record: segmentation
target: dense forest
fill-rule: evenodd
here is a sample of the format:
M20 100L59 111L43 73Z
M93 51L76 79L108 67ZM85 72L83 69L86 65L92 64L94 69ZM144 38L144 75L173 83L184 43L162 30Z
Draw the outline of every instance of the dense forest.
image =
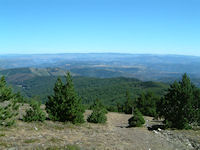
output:
M73 80L75 85L75 89L80 97L83 99L83 103L87 104L91 104L94 100L98 98L101 99L104 104L110 105L114 105L119 102L122 103L125 101L125 97L126 91L129 91L132 99L133 99L139 96L142 92L151 91L155 93L160 96L164 94L165 91L168 87L168 85L163 83L157 82L143 82L139 80L132 78L118 77L120 78L106 78L102 79L102 78L80 77L73 77ZM24 96L27 97L31 97L38 96L40 100L41 99L43 103L47 100L47 95L52 94L53 90L53 87L57 78L56 76L43 76L41 77L35 77L27 80L13 81L9 82L14 88L16 90L21 91ZM64 81L64 75L60 78Z

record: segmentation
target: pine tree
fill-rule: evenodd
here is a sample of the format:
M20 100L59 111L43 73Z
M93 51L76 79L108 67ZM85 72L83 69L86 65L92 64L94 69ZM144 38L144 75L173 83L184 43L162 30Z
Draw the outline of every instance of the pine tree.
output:
M145 122L145 121L140 111L136 108L133 110L133 117L131 117L128 121L129 123L129 127L141 127Z
M200 125L200 89L196 87L193 85L194 95L193 110L194 110L193 121L195 123L197 124L195 125Z
M23 116L23 121L28 122L36 121L40 121L42 122L46 119L46 115L45 112L43 112L41 108L40 109L41 103L35 100L32 100L30 104L30 108L27 110L26 111L26 115Z
M18 116L18 111L19 105L17 104L17 100L19 99L16 99L14 93L13 95L12 90L9 86L8 88L4 75L0 80L0 103L1 101L0 108L0 126L10 126L14 124L16 119L17 114Z
M124 106L124 112L127 114L132 114L133 102L131 99L129 91L126 91L126 97L125 95L126 99Z
M92 108L93 112L91 114L88 118L87 120L88 122L97 123L104 123L108 120L107 119L106 115L107 111L98 98L94 103L91 108Z
M12 89L9 87L8 87L4 76L2 76L0 80L0 102L9 101L12 97L13 99Z
M90 107L91 110L100 110L106 114L108 112L106 108L98 98L94 101L94 102Z
M58 78L55 84L54 91L54 95L48 97L48 101L46 103L46 110L49 115L49 118L55 121L59 121L64 122L69 121L75 124L76 123L83 123L84 121L83 112L84 114L84 108L81 101L81 98L76 95L78 94L76 94L70 73L68 72L66 76L66 84L63 84L60 78Z
M190 128L190 123L195 122L193 121L197 120L197 115L199 110L198 106L195 105L195 87L191 82L187 74L184 74L181 81L180 82L176 82L176 81L172 84L168 90L167 94L162 99L160 105L159 114L160 116L165 118L165 122L167 127L169 127L181 129L186 129ZM198 100L196 101L199 101L199 97Z
M142 93L139 97L137 101L137 107L142 114L145 115L155 117L156 115L156 105L159 99L159 98L154 95L155 94L149 91L146 93Z

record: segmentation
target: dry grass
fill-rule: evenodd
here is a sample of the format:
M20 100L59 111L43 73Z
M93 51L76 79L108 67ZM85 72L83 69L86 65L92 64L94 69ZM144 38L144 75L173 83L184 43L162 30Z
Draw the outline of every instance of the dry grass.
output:
M146 127L138 128L125 128L128 124L128 120L132 115L128 115L116 113L108 113L107 115L108 119L107 123L102 125L98 124L85 123L82 125L77 126L70 123L62 123L58 122L46 121L43 123L36 122L32 123L26 123L18 120L16 125L10 128L0 128L0 149L16 148L21 150L26 149L41 149L58 150L56 149L77 150L79 149L84 150L146 150L150 149L155 150L172 150L176 148L184 149L179 145L170 143L163 138L147 130ZM194 136L193 132L196 132L194 137L198 137L200 134L199 132L193 131L189 131ZM92 112L86 111L85 118ZM151 121L152 118L146 117L144 119ZM186 135L187 131L183 131Z

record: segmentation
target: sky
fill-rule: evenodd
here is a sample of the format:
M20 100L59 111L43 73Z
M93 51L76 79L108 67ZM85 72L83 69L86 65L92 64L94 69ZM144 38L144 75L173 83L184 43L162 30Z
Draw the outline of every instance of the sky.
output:
M165 54L174 54L193 55L200 56L200 0L0 0L0 54L21 54L44 53L88 53L92 52L99 53L107 52L132 53Z

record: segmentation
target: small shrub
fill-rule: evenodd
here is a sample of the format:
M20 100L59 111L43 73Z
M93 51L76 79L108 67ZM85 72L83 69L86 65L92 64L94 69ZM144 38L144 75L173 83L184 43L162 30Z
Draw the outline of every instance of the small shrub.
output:
M106 115L107 111L100 101L100 100L97 99L94 103L91 108L93 109L93 110L92 114L88 117L87 121L93 123L104 123L108 120L107 119Z
M101 102L99 99L96 99L92 105L90 107L91 110L98 110L103 112L101 113L107 114L108 112L106 108Z
M59 143L63 140L58 138L53 137L49 140L49 141L53 143Z
M4 133L0 133L0 137L2 137L6 135Z
M0 126L12 126L15 122L16 118L18 114L19 105L18 105L14 99L11 100L7 102L8 103L4 105L6 106L0 106Z
M27 144L38 142L40 140L38 139L28 139L23 142Z
M132 117L128 120L129 124L129 127L141 127L145 122L145 121L141 113L138 109L134 109L133 113L133 117Z
M9 144L2 141L0 141L0 146L2 146L6 148L10 147L10 145Z
M67 150L80 150L80 148L76 145L67 145Z
M105 113L104 113L100 111L93 111L91 115L88 117L87 121L93 123L105 123L107 121L107 117L106 117Z
M45 111L44 113L40 107L41 105L40 103L36 101L32 101L30 105L31 108L27 110L26 109L26 114L23 118L23 121L28 122L36 121L40 121L43 122L46 118L46 116Z

